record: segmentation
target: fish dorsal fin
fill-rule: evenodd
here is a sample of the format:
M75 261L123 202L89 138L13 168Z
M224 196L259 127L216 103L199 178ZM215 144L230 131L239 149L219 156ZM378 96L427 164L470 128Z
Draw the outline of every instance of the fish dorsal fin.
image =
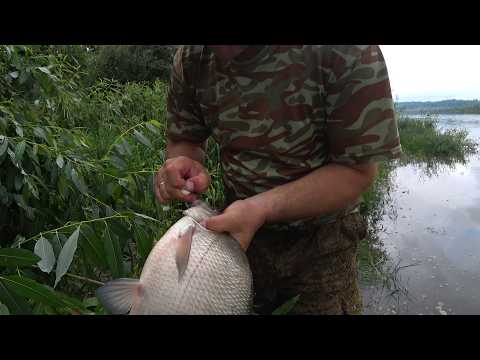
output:
M143 288L139 280L121 278L109 282L100 288L96 290L96 296L107 311L112 314L125 314L131 310L133 304L139 301L143 294Z
M193 235L195 229L195 225L190 225L186 231L181 235L178 238L176 245L175 259L178 272L178 278L180 282L186 269L188 264Z

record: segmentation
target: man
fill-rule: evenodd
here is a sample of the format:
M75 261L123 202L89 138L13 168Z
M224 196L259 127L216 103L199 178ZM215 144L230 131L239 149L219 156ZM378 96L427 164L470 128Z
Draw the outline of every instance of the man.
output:
M204 166L204 149L207 138L212 135L220 147L227 206L222 214L208 220L205 225L211 230L230 233L247 253L252 268L258 313L268 313L288 299L300 295L293 314L361 314L361 298L357 283L356 256L357 243L366 235L365 222L357 212L360 196L372 183L377 173L377 162L400 156L401 149L386 66L379 46L332 46L310 45L276 46L233 46L183 46L176 53L168 99L167 160L156 176L155 191L159 201L164 204L174 199L191 202L208 189L210 178ZM182 189L193 192L187 196Z

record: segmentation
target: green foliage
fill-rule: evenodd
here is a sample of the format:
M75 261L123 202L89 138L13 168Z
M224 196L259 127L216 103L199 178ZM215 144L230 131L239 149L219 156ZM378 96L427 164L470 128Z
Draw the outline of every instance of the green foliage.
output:
M283 304L277 308L272 312L272 315L286 315L290 313L294 308L300 298L300 294L288 300Z
M0 248L0 267L12 267L16 268L17 267L30 266L35 264L41 259L31 252L27 250L23 249L5 248Z
M95 48L95 63L94 67L98 78L105 78L117 80L121 83L125 83L133 81L146 81L153 82L158 79L165 80L169 79L171 65L173 60L174 48L170 46L158 45L104 45Z
M438 121L434 118L416 119L410 119L407 117L401 117L399 121L399 128L401 136L401 140L405 155L404 163L412 163L416 164L424 169L426 173L436 174L443 167L451 167L458 163L465 164L469 156L477 152L477 144L473 139L469 138L467 130L455 129L442 130L438 125Z
M137 277L154 243L180 216L186 204L174 203L168 207L159 206L153 194L153 175L164 161L166 84L158 80L149 84L131 82L122 85L119 81L100 79L90 84L84 79L91 76L84 70L90 59L75 61L77 54L67 55L58 47L1 46L0 51L1 86L0 114L0 232L0 301L12 314L103 313L101 306L92 302L95 290L103 281L122 276ZM208 148L207 165L211 167L213 183L207 194L214 206L220 206L223 200L218 148L211 143Z

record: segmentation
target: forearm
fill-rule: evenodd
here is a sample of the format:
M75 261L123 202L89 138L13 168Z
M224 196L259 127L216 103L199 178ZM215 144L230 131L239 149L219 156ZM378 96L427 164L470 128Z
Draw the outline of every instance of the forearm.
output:
M194 143L185 141L181 141L175 142L169 139L168 138L166 147L167 155L167 159L176 158L174 157L184 156L192 159L204 165L205 155L205 144L199 143Z
M356 201L359 197L372 183L377 173L377 166L372 164L352 167L331 164L316 170L300 179L273 189L250 198L250 202L261 209L267 223L282 221L291 221L309 217L317 216L341 209Z

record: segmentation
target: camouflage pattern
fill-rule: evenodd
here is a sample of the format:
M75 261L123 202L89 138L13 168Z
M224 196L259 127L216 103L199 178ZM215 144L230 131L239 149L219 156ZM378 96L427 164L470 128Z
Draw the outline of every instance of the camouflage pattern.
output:
M362 313L362 297L359 289L356 256L358 244L366 235L366 223L360 214L356 213L342 217L333 222L317 227L311 227L306 230L277 231L262 229L255 236L247 252L252 271L255 291L255 312L261 314L271 314L276 308L295 296L300 295L299 299L291 314L344 315L356 315Z
M211 135L220 145L225 187L232 201L249 197L297 179L328 163L335 163L348 165L376 162L400 156L401 149L386 65L379 47L366 45L359 46L303 45L250 47L248 56L242 53L225 63L216 54L213 46L181 46L175 57L168 99L168 136L173 140L186 140L201 143ZM326 219L336 214L322 216Z

